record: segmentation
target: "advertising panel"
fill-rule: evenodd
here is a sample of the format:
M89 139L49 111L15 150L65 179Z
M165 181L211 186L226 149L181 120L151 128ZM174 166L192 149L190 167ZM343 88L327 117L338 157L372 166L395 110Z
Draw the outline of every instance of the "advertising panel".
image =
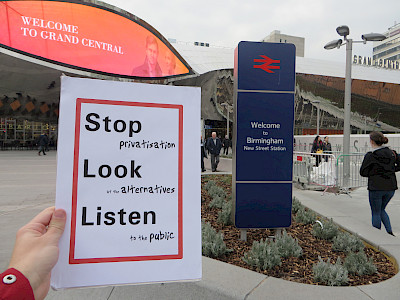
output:
M165 39L152 27L140 19L133 16L129 19L128 14L123 14L95 4L83 2L79 3L60 1L0 1L0 46L37 58L70 67L88 71L125 77L161 78L194 73L189 66Z

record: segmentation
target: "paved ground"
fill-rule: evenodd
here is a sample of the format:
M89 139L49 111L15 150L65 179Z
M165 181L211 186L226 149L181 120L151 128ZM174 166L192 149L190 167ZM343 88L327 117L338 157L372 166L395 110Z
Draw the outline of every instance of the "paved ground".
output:
M217 168L217 172L213 172L212 173L210 155L209 158L204 160L206 171L201 174L231 174L232 172L232 159L220 157L220 161Z
M292 299L325 299L358 299L375 300L400 299L400 275L379 284L356 287L325 287L300 284L270 277L203 257L203 280L192 283L175 283L134 286L75 289L55 292L51 291L46 299L102 299L106 300L135 299ZM56 171L56 155L54 151L49 152L47 156L37 156L36 151L0 151L0 269L4 270L7 266L15 239L16 231L42 209L54 204ZM393 230L397 237L393 237L372 227L366 189L362 188L348 195L321 194L323 192L307 191L294 189L294 194L304 204L322 215L329 217L349 231L357 233L370 243L382 249L400 261L400 192L396 193L388 208L388 212L391 218ZM218 173L231 173L231 159L221 159ZM210 163L206 161L206 167L210 170Z

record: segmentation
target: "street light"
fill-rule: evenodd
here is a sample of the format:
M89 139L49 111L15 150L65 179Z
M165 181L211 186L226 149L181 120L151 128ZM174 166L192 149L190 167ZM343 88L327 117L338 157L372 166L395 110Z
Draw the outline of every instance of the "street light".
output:
M342 45L346 45L346 61L345 84L345 92L344 115L343 142L343 152L344 158L343 167L344 177L343 179L344 187L348 187L350 176L350 161L348 158L350 151L350 127L351 105L351 84L352 50L352 44L355 43L364 43L364 44L368 41L381 41L387 38L386 36L381 34L376 33L362 34L362 41L354 41L346 37L349 35L349 26L343 25L336 28L337 33L342 36L345 43L343 43L342 39L335 40L328 43L323 47L328 50L336 48L340 48Z
M328 50L336 48L340 48L340 45L341 47L343 41L341 39L335 40L334 40L328 43L323 47Z
M228 136L227 138L229 139L229 113L232 112L233 106L228 104L229 103L225 102L220 104L222 105L220 106L224 106L226 108L227 112L227 136Z

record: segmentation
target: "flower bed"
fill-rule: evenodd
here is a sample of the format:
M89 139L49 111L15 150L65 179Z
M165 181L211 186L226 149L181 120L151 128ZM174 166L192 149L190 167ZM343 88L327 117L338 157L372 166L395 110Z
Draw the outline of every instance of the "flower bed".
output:
M226 194L226 199L231 199L231 175L207 175L202 177L202 219L207 222L218 232L223 234L223 239L228 250L221 256L215 258L218 260L255 271L259 272L265 275L302 283L313 284L317 284L314 279L313 266L321 261L319 257L325 262L329 259L333 264L340 257L343 263L348 255L345 252L335 251L332 248L333 241L319 238L313 235L313 224L305 225L296 221L296 218L292 217L292 226L287 229L287 233L294 238L298 240L298 243L302 249L302 255L298 257L291 257L281 258L281 265L261 270L257 267L248 265L243 259L246 253L250 251L254 241L259 241L271 238L274 234L274 230L258 229L249 229L247 232L247 241L245 242L240 240L240 230L233 225L223 225L219 216L222 209L215 205L210 205L213 199L209 194L205 187L208 181L213 180L217 186L222 187ZM364 250L367 258L371 258L378 271L371 275L366 275L348 274L348 281L344 284L349 286L370 284L379 282L388 279L396 274L396 269L394 264L381 252L367 246Z

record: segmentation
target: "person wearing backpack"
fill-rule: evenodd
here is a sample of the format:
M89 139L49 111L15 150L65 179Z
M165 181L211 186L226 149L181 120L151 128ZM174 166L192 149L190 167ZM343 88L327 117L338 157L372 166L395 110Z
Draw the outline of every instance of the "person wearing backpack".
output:
M385 209L398 187L395 172L400 171L400 160L398 154L393 150L384 145L388 143L388 138L384 136L381 132L374 131L370 133L370 142L373 150L367 153L366 153L360 169L360 175L364 177L368 177L368 184L369 200L372 216L372 226L381 230L381 223L383 223L388 234L393 235L390 219Z

